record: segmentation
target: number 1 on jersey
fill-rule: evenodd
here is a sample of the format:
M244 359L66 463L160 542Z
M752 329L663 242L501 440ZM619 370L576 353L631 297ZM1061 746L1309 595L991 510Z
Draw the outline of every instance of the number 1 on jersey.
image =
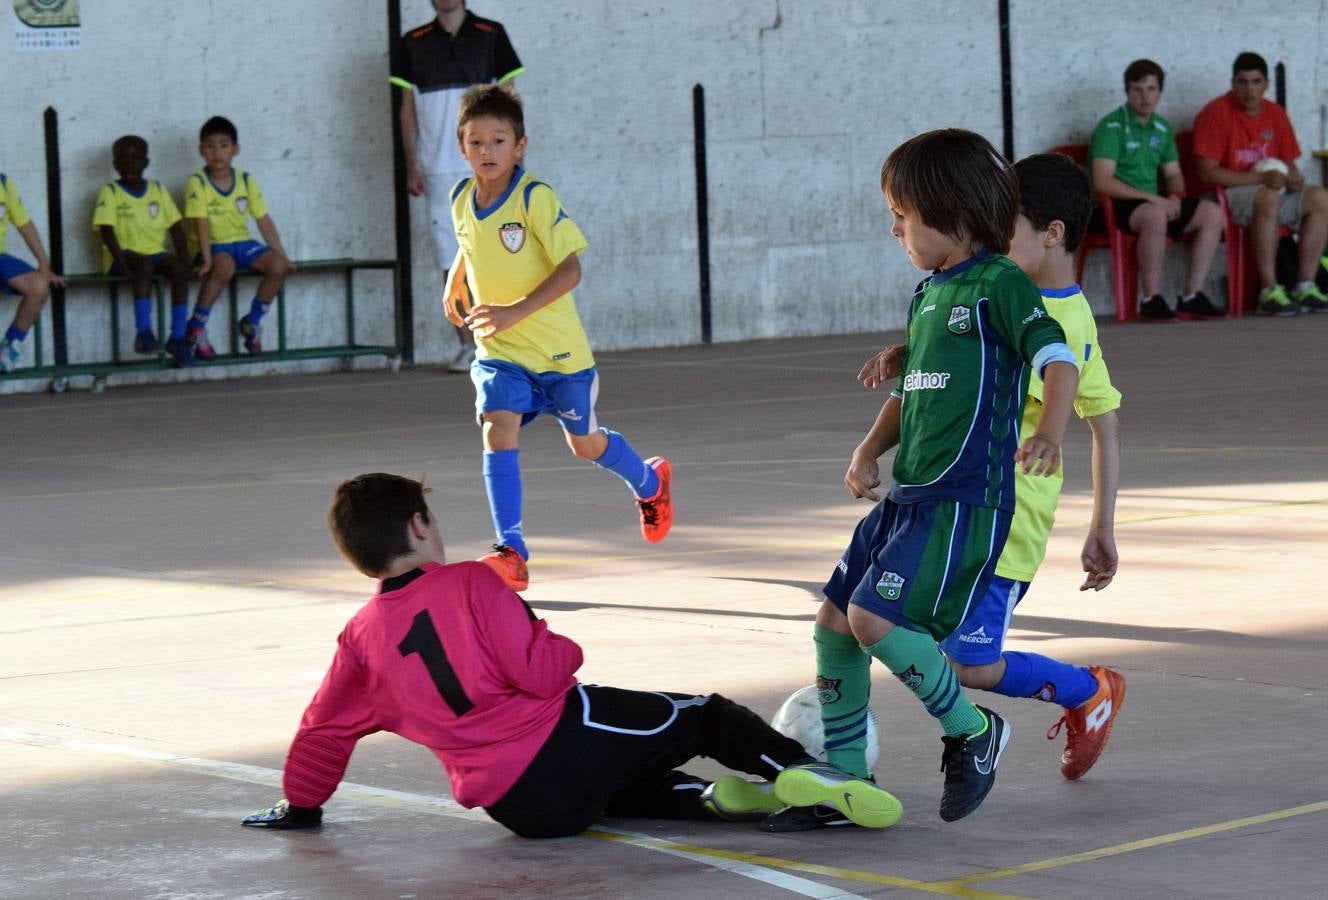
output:
M474 703L469 699L447 657L428 610L421 610L414 618L412 625L406 636L398 645L398 650L403 657L418 653L441 697L459 718L474 708Z

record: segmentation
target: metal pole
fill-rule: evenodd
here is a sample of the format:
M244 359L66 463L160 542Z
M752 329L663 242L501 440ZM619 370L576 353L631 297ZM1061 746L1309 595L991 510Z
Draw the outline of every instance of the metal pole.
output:
M705 123L704 92L702 84L696 84L693 89L694 131L698 251L701 327L702 343L709 344L712 339L712 324L708 217L708 196Z

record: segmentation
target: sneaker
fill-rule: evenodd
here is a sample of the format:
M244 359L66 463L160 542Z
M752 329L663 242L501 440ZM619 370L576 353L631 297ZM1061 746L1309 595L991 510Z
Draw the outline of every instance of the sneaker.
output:
M834 806L816 805L807 807L788 807L769 815L762 819L760 827L763 831L778 833L786 833L808 831L826 827L847 826L852 827L856 824Z
M468 373L475 358L473 345L468 343L463 345L447 366L447 371L455 373Z
M1177 318L1189 320L1221 318L1225 317L1225 310L1217 307L1207 296L1203 291L1197 291L1191 299L1178 298Z
M671 497L671 465L667 459L657 456L645 460L646 464L655 470L659 481L659 488L654 497L648 500L637 499L640 515L642 536L648 542L657 543L663 540L669 532L673 523L674 513Z
M134 352L141 354L157 354L160 350L160 345L154 333L150 330L145 330L137 333L134 344Z
M1296 316L1299 311L1297 305L1288 296L1284 288L1280 285L1274 285L1261 290L1258 296L1257 312L1261 315L1270 316Z
M494 544L492 552L478 559L496 572L513 591L522 591L527 589L529 580L527 563L517 551L505 545Z
M0 341L0 373L10 373L17 367L19 360L19 345L8 340Z
M1308 312L1323 312L1328 311L1328 297L1311 281L1304 289L1295 291L1291 297L1302 310Z
M186 340L192 347L194 357L199 360L208 361L214 360L217 356L216 352L208 340L205 328L198 327L188 330Z
M1115 718L1123 703L1126 691L1126 681L1118 672L1101 666L1094 666L1089 669L1098 681L1098 690L1087 702L1073 709L1066 710L1061 719L1053 725L1047 734L1048 739L1055 739L1064 723L1067 733L1066 746L1061 757L1061 774L1067 779L1076 781L1090 769L1106 747Z
M786 767L775 780L775 791L779 800L792 807L832 806L854 823L867 828L884 828L896 824L902 815L903 807L899 800L870 781L849 775L828 764L816 762Z
M775 796L773 783L767 781L751 782L735 775L723 775L704 789L700 796L701 804L718 818L728 821L762 821L768 816L785 808L785 804Z
M1150 297L1141 304L1139 310L1139 317L1142 321L1155 323L1172 322L1176 320L1176 316L1162 295L1158 294Z
M237 332L243 340L243 345L247 353L256 355L262 352L262 343L260 326L253 323L245 316L237 321Z
M981 805L994 783L996 770L1000 757L1010 738L1010 727L1002 717L991 710L978 706L988 719L988 728L979 736L943 737L944 748L941 767L945 774L945 782L939 814L944 821L955 821L972 813Z
M184 337L169 337L166 344L166 351L171 357L177 367L188 367L194 365L194 345Z

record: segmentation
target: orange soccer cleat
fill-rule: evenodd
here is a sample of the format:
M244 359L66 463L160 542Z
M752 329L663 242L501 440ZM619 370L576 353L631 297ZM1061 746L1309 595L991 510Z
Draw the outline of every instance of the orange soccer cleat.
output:
M477 559L492 569L514 591L522 591L528 588L529 579L527 563L518 552L509 546L495 544L492 552Z
M656 456L645 460L646 464L656 471L659 481L659 488L654 497L648 500L637 498L637 502L640 512L642 535L647 542L657 543L663 540L669 532L673 523L674 514L671 496L671 465L667 459Z
M1048 739L1055 739L1063 723L1067 733L1066 746L1061 757L1061 773L1066 779L1075 780L1083 776L1094 764L1105 749L1117 714L1122 706L1126 691L1126 681L1118 672L1102 666L1093 666L1088 670L1097 678L1098 690L1088 701L1076 708L1066 710L1061 719L1050 728L1047 734Z

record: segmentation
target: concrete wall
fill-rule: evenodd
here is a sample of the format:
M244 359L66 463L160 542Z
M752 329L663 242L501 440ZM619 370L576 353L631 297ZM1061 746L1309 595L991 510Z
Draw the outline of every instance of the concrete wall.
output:
M909 3L902 0L731 0L727 2L472 0L473 10L504 21L528 70L518 81L528 109L529 168L554 185L590 240L578 299L594 344L602 349L694 343L700 338L692 110L692 85L705 85L707 107L714 340L898 328L917 273L891 239L877 180L881 160L896 143L921 130L959 124L1002 142L996 0ZM0 169L16 178L44 236L46 229L41 112L52 105L61 115L67 272L95 269L97 245L88 225L95 190L110 176L109 143L132 130L152 141L151 175L176 186L199 164L195 134L205 116L225 113L240 126L242 165L260 175L288 249L298 258L391 256L394 252L386 4L304 0L174 4L125 0L115 4L83 4L83 43L78 51L21 55L6 49ZM1279 5L1275 20L1253 5L1231 2L1117 2L1108 13L1094 0L1011 1L1016 154L1086 139L1098 117L1122 101L1120 74L1129 59L1149 55L1169 70L1162 113L1184 128L1202 103L1226 89L1233 55L1250 48L1287 65L1291 116L1306 151L1322 143L1321 107L1328 103L1328 1L1294 0ZM436 303L441 282L424 226L424 202L413 200L417 355L422 362L447 358L456 345ZM299 275L291 281L290 313L295 343L336 343L341 327L337 279ZM76 356L100 356L105 324L86 292L71 299L70 333ZM361 292L360 332L371 341L391 334L386 283L371 279ZM1110 307L1106 254L1092 254L1084 284L1103 313ZM434 14L427 0L401 0L404 27L424 23ZM1320 168L1308 155L1301 165L1315 182ZM1220 257L1210 292L1222 293Z

